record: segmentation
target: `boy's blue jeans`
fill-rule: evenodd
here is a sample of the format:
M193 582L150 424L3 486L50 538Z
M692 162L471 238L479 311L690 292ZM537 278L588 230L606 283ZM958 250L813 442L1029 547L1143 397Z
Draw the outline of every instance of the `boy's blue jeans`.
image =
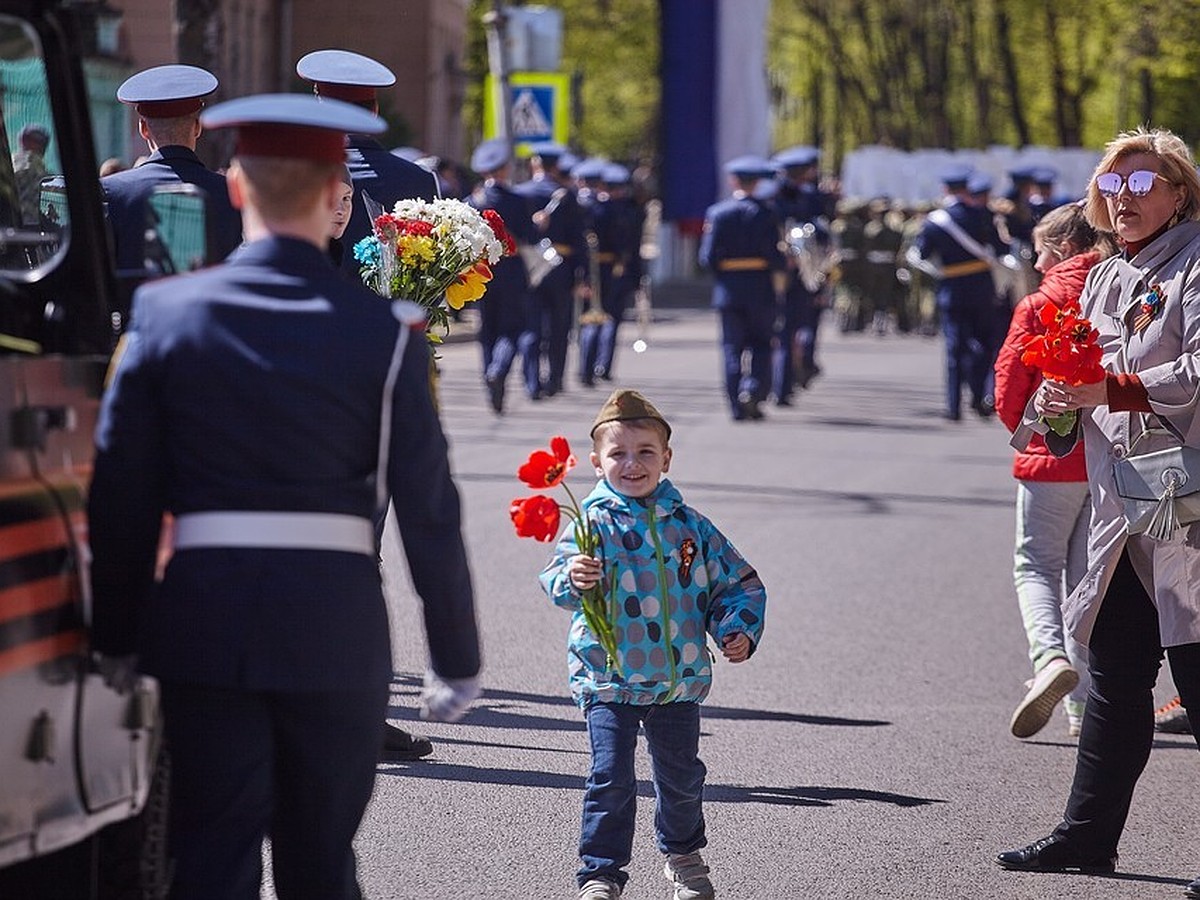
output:
M593 765L585 789L580 846L581 867L576 877L581 886L590 879L604 877L624 886L629 877L623 870L631 859L637 790L633 757L640 725L644 725L653 768L653 780L656 797L655 828L657 846L664 853L691 853L706 845L702 795L706 770L698 755L700 718L698 702L681 702L647 706L592 702L585 711Z

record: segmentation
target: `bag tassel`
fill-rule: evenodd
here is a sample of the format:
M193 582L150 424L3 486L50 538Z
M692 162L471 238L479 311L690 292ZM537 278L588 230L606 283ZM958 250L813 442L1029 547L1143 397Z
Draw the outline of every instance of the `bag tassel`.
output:
M1174 477L1167 479L1166 489L1163 496L1159 500L1146 530L1146 535L1153 540L1166 541L1181 527L1175 507L1175 494L1178 480Z

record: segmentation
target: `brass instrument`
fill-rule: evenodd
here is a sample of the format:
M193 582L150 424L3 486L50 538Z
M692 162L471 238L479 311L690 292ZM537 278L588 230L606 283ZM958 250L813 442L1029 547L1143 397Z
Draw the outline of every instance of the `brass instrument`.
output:
M578 320L580 325L600 325L609 319L601 304L601 284L599 250L599 238L595 231L589 229L585 234L588 256L588 268L590 293L587 308L579 313Z
M799 279L809 292L816 293L825 283L838 261L837 253L827 233L821 232L813 222L800 222L789 219L785 224L785 243L788 251L795 261Z

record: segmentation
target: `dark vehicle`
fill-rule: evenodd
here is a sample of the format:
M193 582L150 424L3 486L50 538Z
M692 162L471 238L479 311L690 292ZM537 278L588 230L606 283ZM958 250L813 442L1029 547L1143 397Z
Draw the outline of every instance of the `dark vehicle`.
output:
M94 4L64 0L0 0L0 199L0 898L156 897L165 893L163 842L165 780L156 683L143 678L130 693L111 690L97 672L88 644L89 594L84 510L96 418L108 360L122 326L121 299L129 288L118 283L110 258L83 74L80 34L95 20ZM148 209L147 266L166 274L204 261L204 200L185 189L164 191ZM19 174L9 150L19 130L34 120L52 133L58 170L39 177L37 222L22 214L17 200Z

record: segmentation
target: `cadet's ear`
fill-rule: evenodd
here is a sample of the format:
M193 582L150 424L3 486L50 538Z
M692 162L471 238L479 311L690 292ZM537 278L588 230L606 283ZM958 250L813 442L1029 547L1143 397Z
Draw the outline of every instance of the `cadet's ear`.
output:
M244 208L245 191L244 186L244 174L238 162L235 158L226 173L227 188L231 204L234 208L240 210Z

